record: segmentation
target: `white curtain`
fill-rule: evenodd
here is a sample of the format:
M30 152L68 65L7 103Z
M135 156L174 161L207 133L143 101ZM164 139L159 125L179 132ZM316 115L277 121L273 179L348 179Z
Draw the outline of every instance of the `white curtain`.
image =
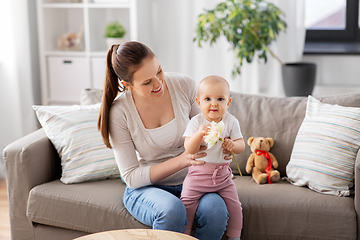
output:
M32 105L40 102L40 83L39 74L36 20L36 7L35 0L14 0L10 1L0 1L0 29L1 33L0 44L0 112L0 148L1 152L6 145L37 129L38 125L34 111L32 109ZM0 164L0 179L4 173L2 164ZM0 156L0 163L2 163L2 153Z
M138 20L139 40L145 43L152 48L166 71L171 71L178 72L190 75L198 82L204 77L208 75L215 74L225 77L229 82L232 91L253 94L264 94L272 96L285 96L282 85L281 74L281 65L268 54L268 61L266 64L256 59L250 64L245 63L241 69L242 73L234 79L230 76L234 61L238 61L234 57L231 47L224 37L211 46L207 43L203 44L203 48L198 47L196 42L191 41L195 36L195 32L197 21L197 16L205 9L210 9L215 7L221 0L138 0ZM304 19L304 0L271 0L275 5L285 12L285 20L287 24L287 28L286 33L281 33L276 42L270 46L284 62L293 62L301 60L305 36Z

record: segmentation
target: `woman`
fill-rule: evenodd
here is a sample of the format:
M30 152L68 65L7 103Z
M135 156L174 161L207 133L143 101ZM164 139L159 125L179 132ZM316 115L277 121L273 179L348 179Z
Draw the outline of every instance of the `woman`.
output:
M183 233L186 229L187 220L185 207L179 199L182 187L182 183L186 175L188 166L192 165L205 164L195 159L205 156L205 153L189 154L184 151L182 135L190 118L200 112L195 101L196 93L195 82L190 78L181 74L165 73L154 54L149 48L141 43L132 41L121 45L112 45L107 54L107 63L103 99L98 121L98 126L107 147L114 149L115 158L122 176L127 185L123 199L125 207L137 220L155 229L175 231ZM201 199L195 215L194 221L196 225L195 236L200 239L221 239L226 228L228 216L226 205L220 196L214 193L208 193ZM117 98L118 92L122 93Z

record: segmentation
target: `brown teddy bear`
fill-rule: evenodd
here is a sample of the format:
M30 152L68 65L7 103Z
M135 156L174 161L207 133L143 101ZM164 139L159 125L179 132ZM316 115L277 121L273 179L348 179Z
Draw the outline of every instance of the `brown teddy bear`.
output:
M248 157L246 168L246 172L250 173L252 170L252 176L256 183L261 184L268 182L270 185L272 182L276 182L280 179L280 175L279 171L273 169L278 167L278 163L276 159L273 154L269 152L270 148L274 145L274 141L272 138L254 137L250 137L247 142L251 149L253 153Z

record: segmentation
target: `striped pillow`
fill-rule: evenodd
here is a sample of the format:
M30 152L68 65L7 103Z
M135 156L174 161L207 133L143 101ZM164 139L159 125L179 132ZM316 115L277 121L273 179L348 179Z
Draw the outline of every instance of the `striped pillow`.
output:
M286 168L288 181L297 186L308 186L309 188L321 193L340 196L349 196L353 189L354 183L354 166L356 157L360 144L360 108L350 107L345 107L337 105L325 104L309 95L306 110L306 115L296 137L290 160Z
M97 129L97 119L101 103L93 105L81 106L77 105L71 106L33 106L39 120L46 134L53 144L59 154L61 159L62 171L61 181L66 184L120 177L120 174L114 156L113 151L105 146L102 140L101 135Z

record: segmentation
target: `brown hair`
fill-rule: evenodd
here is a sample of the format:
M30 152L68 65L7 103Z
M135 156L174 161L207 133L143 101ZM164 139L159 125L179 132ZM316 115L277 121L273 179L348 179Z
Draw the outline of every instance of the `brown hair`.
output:
M143 60L149 57L153 57L156 55L147 46L139 42L131 41L120 45L114 45L108 50L106 60L106 70L105 75L104 90L102 98L102 102L98 118L97 125L105 144L108 148L112 148L109 137L109 112L112 104L118 93L127 90L120 83L122 80L132 84L132 79L134 72L140 68Z

